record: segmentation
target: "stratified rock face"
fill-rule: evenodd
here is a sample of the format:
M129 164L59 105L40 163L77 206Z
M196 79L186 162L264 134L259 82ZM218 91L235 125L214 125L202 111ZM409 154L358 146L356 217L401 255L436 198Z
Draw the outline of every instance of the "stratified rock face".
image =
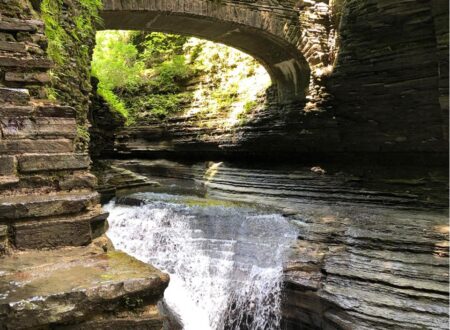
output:
M195 194L213 198L270 205L281 210L298 229L298 240L285 267L285 288L283 304L284 329L447 329L449 320L448 269L448 178L444 175L440 181L438 172L416 172L404 167L397 175L390 170L377 174L376 168L371 165L369 173L358 168L359 173L348 172L348 168L336 169L327 173L328 167L312 169L298 166L282 166L263 169L255 164L247 167L218 162L188 164L159 160L114 160L114 166L134 171L160 183L160 187L153 187L151 191Z
M258 113L256 118L242 126L227 128L220 127L220 119L214 122L214 119L200 120L194 117L181 117L171 118L162 123L156 121L145 126L136 126L123 128L116 132L115 149L119 155L125 155L159 157L199 157L206 159L231 156L235 158L249 158L254 156L258 157L294 159L308 153L316 153L325 152L334 153L340 149L340 140L336 120L328 117L325 112L312 112L306 113L294 112L296 105L286 105L281 108L277 105L266 108Z
M100 206L99 194L95 191L96 179L89 171L90 155L75 152L75 140L77 136L76 115L72 107L62 106L41 98L46 96L43 87L49 82L47 71L52 64L45 56L46 41L43 31L43 23L35 18L26 2L0 1L0 234L0 329L141 329L162 330L164 320L156 305L168 284L169 276L121 252L112 251L110 242L103 235L107 228L107 215ZM49 249L45 251L31 251L44 248Z
M46 41L43 23L34 16L31 9L24 3L10 2L2 3L0 24L0 77L0 254L6 251L7 246L19 249L87 245L96 237L103 234L101 228L106 229L105 221L106 215L99 206L99 196L94 190L96 183L95 177L89 173L90 159L87 154L75 153L74 142L77 135L76 116L73 108L56 104L42 99L45 95L44 88L49 81L47 70L53 66L45 55Z
M105 203L115 197L129 194L150 188L151 187L158 187L159 185L157 182L150 180L146 177L121 167L117 167L108 162L98 161L91 171L98 177L98 183L97 190L100 194L102 203Z
M390 1L371 1L349 0L343 5L339 36L339 50L334 71L330 83L330 91L335 98L336 115L349 120L340 120L342 141L348 149L379 151L395 151L408 150L420 152L446 151L448 147L448 89L448 84L448 1L418 1L414 2Z
M102 248L93 245L88 247L66 248L57 250L21 252L11 257L3 258L0 267L0 329L34 329L42 327L56 329L122 329L126 328L158 330L163 329L163 320L156 306L169 282L169 276L148 265L133 258L120 251L110 251L105 253Z
M96 92L97 90L98 80L94 78L91 79L94 91L91 97L88 118L91 125L89 128L90 139L89 148L89 153L93 160L100 159L105 155L112 154L114 151L114 135L116 129L124 126L125 120L122 116L115 112L110 110L110 109L104 100Z
M317 329L331 328L346 329L447 329L449 320L448 309L448 229L445 212L414 210L399 210L376 207L364 208L325 207L311 212L304 208L294 218L300 229L300 239L294 250L293 257L286 267L286 277L285 316L288 329L296 329L302 324Z
M0 329L54 328L59 329L162 329L164 320L156 305L168 283L168 276L151 267L132 258L123 253L110 251L105 254L108 244L89 245L95 237L101 236L107 229L106 221L107 213L103 212L99 204L99 196L94 190L96 178L88 172L90 161L87 155L74 153L73 144L75 129L74 109L40 102L35 100L24 105L18 105L14 102L2 104L0 110L1 135L0 144L3 151L0 161L0 255L10 251L10 256L0 257ZM37 252L17 252L12 249L36 249L88 245L88 247L59 249Z

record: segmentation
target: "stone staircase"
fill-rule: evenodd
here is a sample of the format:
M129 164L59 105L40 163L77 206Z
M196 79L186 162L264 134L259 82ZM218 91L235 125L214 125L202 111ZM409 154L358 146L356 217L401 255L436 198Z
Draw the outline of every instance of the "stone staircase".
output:
M2 231L8 233L3 243L13 248L39 248L89 244L95 236L104 234L92 228L98 228L99 219L107 220L99 204L98 195L95 191L96 179L89 173L90 159L87 154L76 152L74 143L77 133L76 114L73 108L57 104L41 98L45 96L45 85L50 81L47 71L53 64L47 59L45 53L43 24L40 20L0 17L0 69L2 73L0 84L0 220Z
M107 228L107 214L101 208L99 195L96 191L97 180L90 172L91 161L88 154L76 150L77 125L75 109L46 100L46 86L50 80L48 71L53 65L46 55L46 40L43 23L35 18L33 12L22 3L14 7L14 2L0 0L0 329L162 329L164 318L156 306L170 280L167 275L150 266L114 249L104 234Z

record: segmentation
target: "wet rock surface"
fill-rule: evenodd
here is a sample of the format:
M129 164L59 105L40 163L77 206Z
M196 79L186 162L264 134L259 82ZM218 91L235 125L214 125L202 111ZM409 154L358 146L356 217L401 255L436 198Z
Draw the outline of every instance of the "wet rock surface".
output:
M303 164L280 165L275 163L247 162L188 162L165 160L130 159L109 161L105 162L117 168L126 169L160 183L163 189L180 189L190 193L220 197L226 199L234 196L249 202L263 200L265 196L283 203L288 213L289 206L304 202L313 203L324 203L376 204L394 207L424 207L444 209L449 205L445 194L448 190L447 173L445 168L437 167L424 168L404 166L400 168L394 167L362 164L357 168L351 165L333 164L325 164L319 166Z
M294 222L300 227L298 246L293 249L293 258L286 267L286 281L285 312L286 322L294 329L300 324L321 328L382 329L446 329L448 324L448 234L447 215L439 212L428 211L388 209L376 207L366 208L353 208L323 207L319 210L312 210L305 207L294 218Z
M121 167L114 166L111 162L105 161L98 161L95 165L92 171L99 179L97 187L97 191L100 193L102 202L105 202L117 196L125 195L137 191L145 190L151 187L155 188L159 186L158 182L151 180L146 177Z
M143 329L161 329L163 320L158 311L156 305L168 283L169 277L151 266L143 263L119 251L104 252L103 248L95 245L86 247L61 249L48 251L35 251L21 252L9 257L2 258L0 268L0 329L25 329L51 326L55 329L121 329L139 325Z

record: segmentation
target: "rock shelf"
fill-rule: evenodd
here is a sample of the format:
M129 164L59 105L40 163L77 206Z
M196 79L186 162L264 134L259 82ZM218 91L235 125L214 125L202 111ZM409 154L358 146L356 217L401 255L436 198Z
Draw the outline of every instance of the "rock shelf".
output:
M163 319L156 306L169 282L168 275L119 251L111 251L105 252L101 246L94 244L86 247L68 248L45 251L32 251L22 252L2 258L0 268L0 329L25 329L50 326L55 329L94 329L107 324L109 329L121 329L125 326L139 325L148 329L162 329Z

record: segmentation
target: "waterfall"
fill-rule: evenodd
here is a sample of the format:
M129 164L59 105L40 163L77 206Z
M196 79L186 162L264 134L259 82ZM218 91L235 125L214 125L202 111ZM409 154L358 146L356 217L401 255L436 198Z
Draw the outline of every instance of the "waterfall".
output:
M165 293L165 303L181 318L184 330L249 329L280 329L280 309L282 282L282 266L285 254L297 235L286 219L280 215L246 206L223 204L202 199L163 194L143 193L132 196L143 201L142 206L131 206L121 205L111 202L105 207L110 213L109 221L110 227L108 234L116 247L143 261L151 264L170 274L171 280L168 288Z

